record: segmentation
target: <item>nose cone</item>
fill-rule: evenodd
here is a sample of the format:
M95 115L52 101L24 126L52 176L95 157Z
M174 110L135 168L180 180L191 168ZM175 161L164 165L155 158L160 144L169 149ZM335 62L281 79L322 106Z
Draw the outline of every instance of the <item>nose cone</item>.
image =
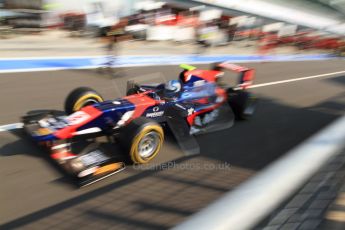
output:
M67 126L61 129L56 131L54 134L57 138L62 139L70 138L74 136L77 130L83 126L84 126L102 115L103 113L102 111L91 105L92 106L87 106L65 118L65 120L67 124Z
M130 101L121 98L121 99L112 100L106 101L99 103L96 105L94 107L101 111L105 112L110 111L118 110L119 111L129 109L133 109L134 107L133 103L130 102Z

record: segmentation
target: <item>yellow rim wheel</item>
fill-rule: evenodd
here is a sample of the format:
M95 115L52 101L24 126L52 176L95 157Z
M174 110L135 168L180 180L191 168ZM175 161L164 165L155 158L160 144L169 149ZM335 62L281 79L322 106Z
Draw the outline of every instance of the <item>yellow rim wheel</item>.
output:
M164 139L164 133L162 128L158 125L149 125L145 127L133 138L133 139L130 150L130 156L133 162L141 164L146 163L152 160L159 152L163 143Z
M79 98L73 107L73 111L77 111L81 109L81 108L85 106L86 102L90 101L94 101L95 103L102 102L103 100L99 95L91 93L90 93L88 94L87 94Z

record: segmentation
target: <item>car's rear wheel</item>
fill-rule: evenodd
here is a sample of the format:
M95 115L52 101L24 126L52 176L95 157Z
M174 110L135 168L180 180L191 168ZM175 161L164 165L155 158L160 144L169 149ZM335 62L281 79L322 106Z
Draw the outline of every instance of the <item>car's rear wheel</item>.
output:
M233 111L237 120L245 120L250 118L254 113L256 109L257 105L257 98L250 93L245 91L234 91L233 89L229 89L228 92L228 100L229 104Z
M67 97L65 101L65 113L70 114L77 111L86 106L101 102L105 101L104 100L101 95L94 90L90 88L86 87L81 87L74 89Z
M160 150L164 140L164 133L162 127L157 123L151 120L146 118L141 117L134 120L129 124L125 127L123 129L120 136L120 143L129 154L130 158L133 163L142 164L147 163L157 156Z

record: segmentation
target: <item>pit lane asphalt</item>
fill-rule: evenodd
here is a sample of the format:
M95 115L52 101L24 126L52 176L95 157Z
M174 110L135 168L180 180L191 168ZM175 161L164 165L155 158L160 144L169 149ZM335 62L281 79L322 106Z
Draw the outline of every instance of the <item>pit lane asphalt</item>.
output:
M261 98L257 113L251 121L238 122L230 129L197 137L202 154L186 158L171 138L166 142L162 151L153 164L173 161L175 164L165 164L155 170L144 170L131 168L86 188L76 189L66 179L46 158L42 157L44 153L23 137L21 130L0 133L0 223L4 229L18 227L38 229L47 228L66 229L75 227L88 229L92 227L122 229L126 228L157 229L170 227L202 208L228 190L232 189L293 147L344 113L345 109L345 76L339 75L322 78L313 79L252 89ZM111 77L93 70L79 70L23 73L0 74L0 125L19 122L20 116L31 110L44 109L62 109L62 104L68 92L77 86L90 86L109 99L124 95L127 80L136 77L152 82L177 78L180 69L175 66L122 68L116 77ZM292 62L244 64L257 70L256 84L327 73L345 70L344 61L332 60L333 61ZM212 167L222 164L222 169Z

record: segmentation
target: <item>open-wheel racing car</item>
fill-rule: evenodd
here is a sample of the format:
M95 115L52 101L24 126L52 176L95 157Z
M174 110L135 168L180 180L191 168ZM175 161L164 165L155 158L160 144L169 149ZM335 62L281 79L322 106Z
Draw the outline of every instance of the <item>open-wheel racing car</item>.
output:
M248 119L253 113L256 106L256 101L253 95L245 89L252 84L254 76L254 70L225 62L220 64L216 64L212 70L199 70L192 66L181 64L183 70L180 74L178 79L159 84L137 84L133 81L127 82L127 96L113 100L105 100L95 90L85 87L81 87L74 90L67 96L65 103L65 114L50 112L29 113L22 118L26 132L32 137L34 141L47 148L51 158L61 165L66 172L76 178L81 186L89 184L111 175L124 169L124 161L119 159L115 153L108 151L96 144L97 140L100 136L105 136L109 142L120 145L124 154L132 163L141 164L151 161L159 152L164 140L164 132L166 128L171 130L181 148L188 154L193 154L199 151L198 145L193 135L224 129L231 127L235 119ZM239 83L234 87L227 86L221 79L224 73L222 69L228 69L239 73ZM86 140L86 146L80 147Z

